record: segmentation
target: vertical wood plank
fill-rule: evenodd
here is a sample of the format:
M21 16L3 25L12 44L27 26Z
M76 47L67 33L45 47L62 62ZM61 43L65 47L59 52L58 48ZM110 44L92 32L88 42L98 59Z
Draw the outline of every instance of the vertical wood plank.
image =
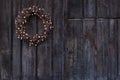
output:
M118 5L119 7L118 3L120 2L119 0L109 0L109 1L108 5L109 3L110 13L109 11L110 15L108 16L116 18L119 17L120 17L118 14L119 10Z
M120 18L120 13L119 9L120 5L119 0L63 0L11 0L13 1L5 0L0 0L0 10L1 8L0 17L0 45L0 80L120 80L120 58L119 54L120 50L119 49L120 47L119 40L120 42L119 31L120 20L115 18ZM19 40L16 35L15 30L14 20L17 15L18 11L22 10L22 9L33 5L37 5L37 6L45 8L46 12L50 13L52 17L54 23L53 23L55 27L54 32L50 35L48 39L37 47L28 47L27 43ZM26 27L29 33L33 34L40 33L42 29L42 21L35 17L31 17ZM94 19L83 19L86 18L96 18L96 22ZM64 22L68 17L68 23ZM101 19L103 18L110 18L108 19ZM109 19L114 17L115 19Z
M95 69L94 60L94 55L97 53L96 48L96 32L97 34L96 30L95 21L94 19L85 19L83 20L70 20L68 21L68 25L66 29L66 40L65 38L66 42L65 47L66 52L65 57L65 80L94 80L95 74L94 67Z
M64 18L64 5L63 7L64 3L65 0L54 0L53 5L54 5L53 10L54 8L53 12L54 20L54 24L55 28L53 34L53 45L52 49L53 47L52 52L52 73L53 79L51 80L62 80L64 77L64 61L65 47L64 49L65 45L64 47L65 41L65 35L64 37L65 33Z
M37 49L38 49L37 52L37 76L39 80L53 80L52 77L52 54L53 46L52 35L53 37L52 32L49 37L48 37L46 41L45 41L41 44L39 45ZM52 18L53 19L52 13L54 4L53 5L53 0L37 0L36 2L38 6L44 8L47 14L49 14ZM43 30L43 25L41 20L39 18L37 21L38 30L38 34L40 34Z
M119 80L120 78L120 48L119 50L120 46L120 42L119 44L120 38L120 19L117 20L118 24L117 22L118 26L118 66L117 64L118 68L118 76L117 80Z
M107 61L108 69L108 79L111 80L116 80L117 78L118 73L117 75L118 66L117 68L118 64L118 60L117 62L118 58L118 27L117 20L115 19L110 19L109 22L109 33L108 31L109 35L109 39L108 37L109 42L108 47L108 63Z
M119 5L117 7L117 12L118 10L117 15L117 17L120 17L120 10L119 11L118 9L120 9L120 4L120 0L117 0L119 1L115 4Z
M79 18L80 18L84 16L83 7L84 9L84 3L83 2L85 1L81 0L68 0L68 4L67 2L68 8L68 18L72 19Z
M98 0L84 0L84 17L96 17L96 1Z
M109 38L109 24L108 19L97 19L96 26L97 24L97 54L95 56L95 63L96 69L95 67L96 73L96 79L101 80L101 79L106 80L108 79L107 75L108 77L107 71L108 73L108 66L109 68L108 64L109 60L108 62L108 50L109 44L108 46L109 40L108 42Z
M82 69L83 65L83 49L82 45L83 31L82 20L75 21L73 20L69 20L67 23L66 31L65 34L66 32L65 39L65 55L64 70L64 80L80 80L84 78L82 78L84 74L83 73L84 69Z
M109 1L110 0L97 0L97 16L100 17L109 17L110 8L109 7L109 3L108 5Z
M96 73L95 72L95 68L94 70L95 66L95 62L94 58L96 58L94 56L97 52L96 46L97 40L96 41L97 33L97 26L96 28L95 24L96 26L95 21L94 19L84 19L83 22L83 53L82 51L83 55L83 65L84 69L83 67L84 71L83 70L84 74L83 72L84 76L84 79L87 80L95 80L95 78L94 78Z
M120 17L118 16L119 14L119 9L118 11L119 7L119 0L97 0L97 16L100 17L105 17L110 18L108 17L115 18Z
M34 47L30 47L29 48L28 43L24 42L22 42L22 74L23 80L36 80L36 47L32 46ZM33 16L29 18L27 26L26 26L28 30L28 33L31 33L32 35L36 34L36 28L37 30L36 22L36 18L37 17ZM25 8L31 7L36 4L36 0L22 0L22 9Z
M1 80L1 76L2 66L2 54L0 54L0 78ZM0 22L2 22L2 19L0 17ZM4 5L0 5L1 10L2 8L2 6ZM0 29L1 34L0 32L0 37L2 33ZM0 13L1 16L3 14L1 13ZM3 3L3 1L0 2ZM2 40L1 38L0 41ZM1 25L3 25L2 23ZM0 50L1 50L1 49L0 48Z
M0 1L1 3L1 7L0 7L1 9L0 16L1 14L0 18L1 16L0 22L1 26L0 27L0 55L1 58L0 61L1 59L0 63L1 61L0 65L1 63L0 68L0 76L1 74L0 79L3 80L12 80L12 36L11 31L12 33L12 29L11 24L12 26L11 21L11 14L12 16L11 11L11 1L5 0L4 1Z
M22 56L21 51L21 43L19 39L17 39L17 36L15 28L15 23L14 25L15 19L17 15L20 10L21 6L21 1L19 0L13 0L12 3L12 8L11 6L12 12L12 17L11 15L12 19L12 25L11 25L13 29L13 33L12 31L13 35L13 49L12 47L13 53L13 62L12 60L13 64L12 62L13 66L13 80L20 80L22 76L21 69L22 69L21 65L22 67L21 61L21 57L22 59L21 54Z

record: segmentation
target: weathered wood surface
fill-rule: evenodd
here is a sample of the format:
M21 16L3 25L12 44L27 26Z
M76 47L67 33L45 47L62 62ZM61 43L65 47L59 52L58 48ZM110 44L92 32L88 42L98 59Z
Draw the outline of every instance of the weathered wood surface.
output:
M120 38L120 0L0 0L0 10L1 8L0 15L0 80L120 80L120 42L119 44ZM15 28L14 21L19 11L26 7L32 6L35 5L42 7L52 16L52 20L55 27L54 31L51 34L47 41L43 42L42 44L37 47L28 47L28 43L18 40L15 32ZM40 19L36 17L31 17L26 27L27 27L28 33L33 34L40 33L42 30L42 23Z

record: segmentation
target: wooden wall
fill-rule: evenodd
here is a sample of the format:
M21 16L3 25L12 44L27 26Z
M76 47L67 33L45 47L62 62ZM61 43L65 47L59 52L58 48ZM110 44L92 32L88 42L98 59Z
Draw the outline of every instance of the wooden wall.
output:
M120 0L0 0L0 80L120 80L120 23ZM29 47L27 43L19 40L15 32L15 26L14 21L19 11L25 8L34 5L38 5L36 6L43 7L51 15L55 28L53 32L47 40L37 47ZM29 21L27 28L29 33L33 34L40 33L42 28L42 24L40 20L36 17L32 17Z

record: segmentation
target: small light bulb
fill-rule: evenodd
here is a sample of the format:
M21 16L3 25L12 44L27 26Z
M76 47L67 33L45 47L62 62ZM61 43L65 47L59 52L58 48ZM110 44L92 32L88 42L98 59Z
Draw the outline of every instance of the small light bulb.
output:
M46 27L46 25L43 26Z
M42 40L43 41L44 41L43 37Z
M19 30L20 30L19 26L18 29Z
M31 7L29 7L29 10L31 10Z
M37 46L37 44L34 45Z
M20 12L23 13L24 13L24 11Z
M50 29L53 29L55 27L51 26L50 25Z
M47 30L46 26L44 29Z
M41 10L41 8L38 9Z
M24 35L29 35L27 33Z
M25 19L25 24L27 22Z

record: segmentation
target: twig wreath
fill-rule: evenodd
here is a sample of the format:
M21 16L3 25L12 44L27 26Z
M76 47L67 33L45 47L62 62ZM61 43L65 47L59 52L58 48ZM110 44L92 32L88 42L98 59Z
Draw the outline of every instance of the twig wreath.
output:
M39 8L39 7L34 6L32 7L26 8L21 11L17 16L15 20L16 30L17 35L18 33L18 38L22 40L28 41L29 42L29 46L34 46L32 45L36 46L40 43L44 41L49 35L49 34L53 29L54 27L52 25L51 17L48 15L47 14L43 8ZM32 16L37 15L42 21L44 29L42 33L40 34L30 35L26 32L25 27L26 29L25 24L26 22L27 24L27 18L31 16L34 15Z

